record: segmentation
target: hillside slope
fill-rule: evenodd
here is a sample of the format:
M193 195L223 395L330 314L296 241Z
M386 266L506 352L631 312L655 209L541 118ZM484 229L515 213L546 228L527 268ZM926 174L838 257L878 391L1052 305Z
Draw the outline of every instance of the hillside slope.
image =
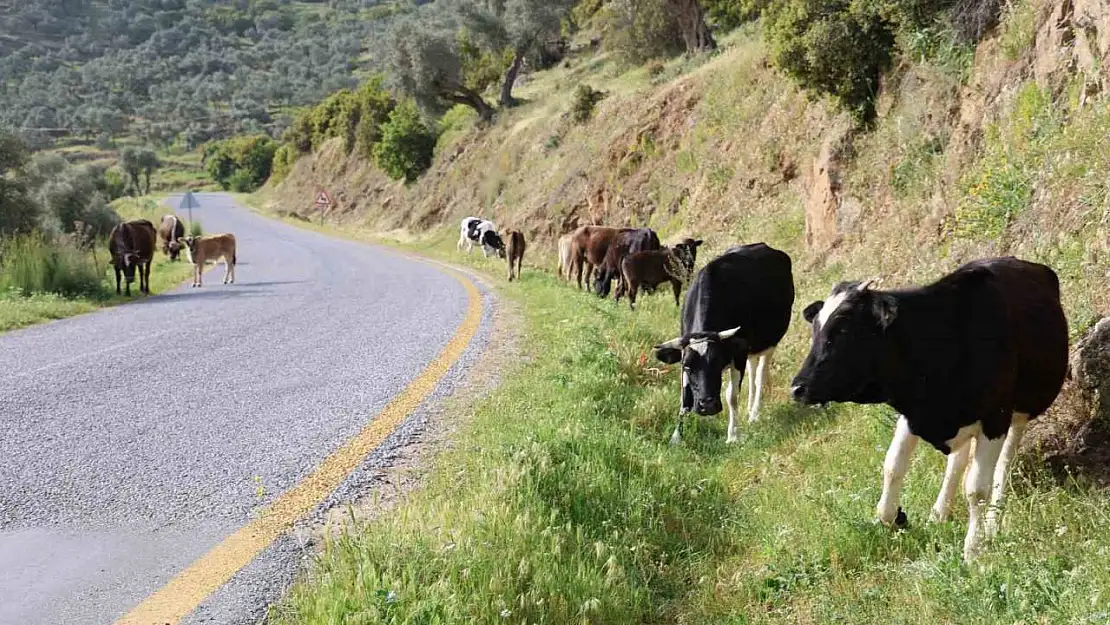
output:
M1105 149L1110 112L1103 94L1110 76L1110 4L1097 0L1030 0L1012 5L1001 26L975 49L923 44L918 58L902 58L883 84L875 127L862 132L826 101L813 101L769 65L758 28L750 25L724 39L723 52L709 59L672 60L653 77L643 67L627 71L588 47L559 68L531 75L519 90L526 104L503 114L490 128L471 129L470 117L452 114L433 168L408 187L391 181L366 161L348 155L338 139L297 163L288 179L268 190L275 208L309 213L316 189L328 187L340 205L329 219L375 231L405 230L414 233L452 226L465 214L489 216L505 227L519 228L549 251L557 235L585 223L649 225L666 237L695 233L717 246L760 239L789 252L795 261L800 300L823 297L835 280L880 275L888 286L925 281L973 257L1007 253L1050 263L1060 274L1073 337L1107 310L1107 229L1110 152ZM567 113L574 88L583 82L608 92L587 124L576 125Z

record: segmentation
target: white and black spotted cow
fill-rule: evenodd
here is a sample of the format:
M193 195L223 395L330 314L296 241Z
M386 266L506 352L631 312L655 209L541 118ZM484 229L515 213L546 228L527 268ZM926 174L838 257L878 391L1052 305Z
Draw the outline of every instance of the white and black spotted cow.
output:
M934 521L946 521L960 479L968 465L974 439L974 456L964 482L970 520L964 543L964 557L971 560L980 550L980 533L989 537L997 531L999 510L1004 497L1008 470L1029 420L1045 412L1059 393L1067 371L1067 323L1061 307L1058 278L1049 267L1012 258L996 258L970 262L929 286L895 291L872 290L867 283L845 283L835 287L828 301L810 303L803 316L813 324L811 351L793 382L792 395L806 405L830 402L887 403L901 414L884 463L883 493L877 507L877 518L885 524L904 525L906 517L899 506L900 489L913 451L921 438L948 455L947 470L931 516Z
M497 232L493 222L475 217L465 217L460 224L460 237L457 243L457 252L465 243L467 254L471 251L475 242L480 245L485 257L492 253L497 253L499 257L505 258L505 244Z
M772 354L788 328L794 299L791 260L787 254L761 243L733 247L701 269L692 280L683 304L680 336L655 347L655 355L660 361L670 364L682 361L682 385L679 418L670 442L680 442L681 417L692 410L701 415L715 415L722 411L720 392L723 372L727 369L730 376L725 396L730 411L726 442L737 442L737 395L745 373L749 375L748 394L748 418L751 423L758 419L763 390L767 385Z

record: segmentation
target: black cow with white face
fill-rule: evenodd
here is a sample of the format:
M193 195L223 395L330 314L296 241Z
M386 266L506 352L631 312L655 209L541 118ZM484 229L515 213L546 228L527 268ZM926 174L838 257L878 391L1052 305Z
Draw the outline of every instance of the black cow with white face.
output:
M933 521L947 520L960 478L969 464L972 438L976 441L974 457L964 483L970 514L963 555L970 560L980 551L980 532L991 537L996 531L1008 470L1029 421L1044 413L1058 395L1067 372L1067 323L1060 302L1059 282L1055 273L1046 266L1009 257L972 261L927 287L883 292L870 288L870 282L837 284L828 300L811 303L803 315L813 325L812 348L791 387L794 398L807 405L831 402L887 403L901 414L884 465L883 494L877 507L878 520L886 524L903 524L905 517L898 505L901 485L913 451L921 438L949 457L941 490L932 512Z
M749 373L748 412L749 423L757 420L773 351L788 329L794 298L791 261L787 254L761 243L732 247L701 269L693 278L683 304L680 336L655 347L656 358L667 364L682 363L682 386L679 419L671 439L672 443L680 442L681 417L692 410L700 415L715 415L722 411L721 396L722 375L727 370L730 375L725 397L729 408L728 443L738 440L736 422L739 407L737 397L745 372Z

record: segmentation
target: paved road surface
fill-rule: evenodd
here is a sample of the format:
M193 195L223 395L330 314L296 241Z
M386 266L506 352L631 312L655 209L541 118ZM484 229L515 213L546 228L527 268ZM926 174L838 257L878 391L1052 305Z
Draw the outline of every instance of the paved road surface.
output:
M432 267L367 246L327 238L253 215L221 195L201 195L196 217L208 232L233 231L240 242L237 285L222 286L223 266L208 272L203 290L185 288L106 311L0 335L0 625L111 623L246 521L252 512L298 481L359 428L429 363L462 320L468 300L458 281Z

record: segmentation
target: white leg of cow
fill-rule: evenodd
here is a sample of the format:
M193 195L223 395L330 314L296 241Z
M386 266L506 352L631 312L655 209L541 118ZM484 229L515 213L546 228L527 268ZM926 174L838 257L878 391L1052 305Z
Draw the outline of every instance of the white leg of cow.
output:
M770 374L770 362L773 355L773 348L759 355L758 364L755 369L755 377L749 379L749 388L754 388L754 400L753 404L749 409L749 422L752 423L758 421L762 402L762 396L765 389L769 384L768 378Z
M228 284L231 280L232 274L233 269L230 260L225 259L225 272L224 285Z
M968 502L969 512L968 528L964 543L964 560L972 560L980 553L983 518L988 499L990 495L991 484L997 463L1005 441L1005 436L991 440L981 433L976 438L974 454L970 467L965 478L965 496Z
M969 440L958 449L951 452L948 456L945 473L939 494L931 512L930 521L937 523L946 522L952 511L952 505L960 483L964 475L970 456L971 444Z
M456 248L457 252L462 250L462 248L466 240L465 234L461 234L459 240L457 241Z
M1026 430L1028 422L1028 415L1014 412L1012 421L1000 453L999 459L993 474L993 481L989 506L986 516L984 527L984 532L987 537L993 537L999 529L999 517L1006 494L1007 479L1012 462Z
M892 441L885 458L883 477L883 492L876 508L878 520L885 525L893 525L897 519L902 485L913 453L919 441L918 437L912 433L904 416L900 416L897 423Z
M755 402L755 395L756 367L758 361L758 357L753 355L748 355L745 365L745 376L748 381L748 389L747 412L750 417L752 413L753 406Z
M729 379L726 389L726 402L728 405L729 416L726 443L730 444L738 442L737 428L736 423L739 409L737 396L742 382L742 377L738 369L734 366L730 366L726 368ZM749 378L749 385L752 383Z
M688 378L684 369L681 374L680 401L680 407L676 421L676 425L671 437L670 442L672 445L681 443L681 436L680 429L685 407L683 403L686 395L686 391L688 383Z

